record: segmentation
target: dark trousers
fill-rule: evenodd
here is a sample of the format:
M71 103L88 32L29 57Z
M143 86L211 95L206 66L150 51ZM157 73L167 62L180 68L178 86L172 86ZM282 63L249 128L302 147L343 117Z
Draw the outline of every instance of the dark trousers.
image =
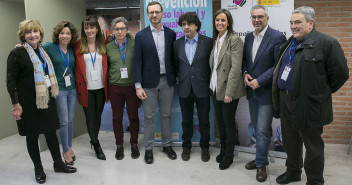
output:
M286 162L287 172L297 175L301 175L301 170L304 163L304 167L307 177L307 185L311 185L315 184L320 185L324 184L323 172L324 170L324 143L321 135L324 127L320 127L312 129L295 130L291 128L290 124L291 104L291 94L284 91L280 91L280 113L282 129L282 136L287 156ZM303 157L302 159L303 151L303 143L306 149L306 153L303 164Z
M26 138L27 149L30 156L34 164L41 164L41 161L39 147L38 141L39 135L27 135ZM47 144L53 160L61 160L61 158L58 140L55 129L54 131L49 132L44 134Z
M213 102L216 115L218 123L218 127L220 136L220 144L224 146L226 146L226 155L231 156L233 156L234 147L236 142L237 137L236 136L236 128L235 117L239 99L233 99L231 103L226 103L223 101L217 101L216 99L216 95L214 92L213 98Z
M192 89L191 89L190 93L187 98L183 98L179 97L180 107L181 107L182 117L183 121L182 122L183 133L182 137L183 141L182 146L184 148L191 148L192 144L191 140L193 136L193 132L194 128L193 123L194 101L196 104L197 108L197 112L199 123L199 130L201 138L200 141L200 145L201 149L208 149L209 147L210 134L209 132L210 128L209 117L210 104L210 100L209 96L204 98L200 98L196 97Z
M87 108L83 107L84 112L86 117L86 123L89 136L90 136L91 142L95 144L99 143L98 136L101 124L101 117L103 110L105 102L105 95L104 88L100 89L94 90L88 90L88 106Z
M130 86L121 86L109 84L109 94L113 115L113 125L114 133L116 141L116 145L123 145L123 122L122 124L125 101L126 103L126 107L128 116L130 123L130 136L131 134L130 143L133 144L137 144L138 142L139 125L138 110L138 98L136 95L136 91L134 85Z

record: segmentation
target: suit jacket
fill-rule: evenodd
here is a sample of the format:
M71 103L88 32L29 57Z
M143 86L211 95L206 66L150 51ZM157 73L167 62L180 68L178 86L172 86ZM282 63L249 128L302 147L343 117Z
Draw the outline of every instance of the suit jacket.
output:
M192 63L191 65L187 58L185 50L185 36L182 37L174 42L174 51L175 61L176 75L178 79L179 84L178 89L178 95L182 98L188 97L192 87L194 93L196 97L201 98L209 97L210 93L209 85L210 83L210 68L209 63L210 53L212 49L212 39L203 35L199 34L197 46Z
M80 41L77 41L73 49L74 49L74 55L76 60L75 64L76 64L75 68L76 82L76 86L78 102L84 107L88 107L88 92L87 85L86 70L84 58L84 54L82 54L78 52L80 47ZM109 98L108 93L108 74L107 57L106 55L102 55L102 63L104 83L105 97L107 103Z
M151 30L150 25L136 34L134 50L133 67L134 83L141 83L143 88L156 88L159 83L160 77L160 64L158 54ZM165 46L165 65L167 81L169 86L173 86L176 83L172 52L173 44L176 38L175 32L168 28L164 26Z
M240 37L233 34L228 33L226 37L220 50L217 66L213 66L214 60L214 52L216 45L214 46L211 53L209 62L211 70L215 69L217 73L217 78L216 99L219 101L224 101L225 95L233 98L234 99L238 99L246 95L245 84L244 86L243 78L241 70L242 63L243 49L243 42Z
M243 55L243 59L242 70L243 72L247 71L252 77L258 81L260 87L253 91L248 85L247 90L247 99L251 99L254 95L260 104L269 105L267 104L272 104L272 77L274 68L275 60L278 56L279 48L286 40L286 37L279 31L275 30L268 26L264 36L256 54L255 60L252 57L252 50L254 38L253 32L246 35L245 39Z

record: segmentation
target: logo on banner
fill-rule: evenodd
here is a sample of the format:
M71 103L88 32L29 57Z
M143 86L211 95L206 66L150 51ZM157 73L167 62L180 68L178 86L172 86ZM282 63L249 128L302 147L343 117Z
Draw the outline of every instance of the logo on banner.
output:
M246 0L233 0L233 3L241 7L246 3Z

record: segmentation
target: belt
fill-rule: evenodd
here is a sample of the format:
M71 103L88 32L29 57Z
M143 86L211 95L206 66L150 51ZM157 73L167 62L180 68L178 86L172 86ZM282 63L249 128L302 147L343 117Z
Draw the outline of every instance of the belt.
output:
M166 75L166 73L162 73L164 74L160 74L160 77L162 77Z

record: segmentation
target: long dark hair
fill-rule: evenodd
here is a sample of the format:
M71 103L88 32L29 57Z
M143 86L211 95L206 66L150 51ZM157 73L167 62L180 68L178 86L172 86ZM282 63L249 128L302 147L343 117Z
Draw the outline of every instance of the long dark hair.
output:
M226 9L219 9L215 14L213 18L213 44L215 44L217 37L219 33L220 32L216 29L215 22L216 17L220 14L223 13L226 15L229 26L227 27L228 33L227 32L227 37L232 36L230 35L234 34L233 25L233 19L231 13Z
M84 30L84 27L88 25L89 26L91 26L96 27L97 31L96 39L95 40L95 44L98 50L98 53L103 54L101 55L106 54L106 48L104 40L101 29L99 24L98 19L96 16L88 16L84 18L81 24L81 33L80 46L79 53L84 54L88 53L89 49L88 48L88 44L87 37Z

